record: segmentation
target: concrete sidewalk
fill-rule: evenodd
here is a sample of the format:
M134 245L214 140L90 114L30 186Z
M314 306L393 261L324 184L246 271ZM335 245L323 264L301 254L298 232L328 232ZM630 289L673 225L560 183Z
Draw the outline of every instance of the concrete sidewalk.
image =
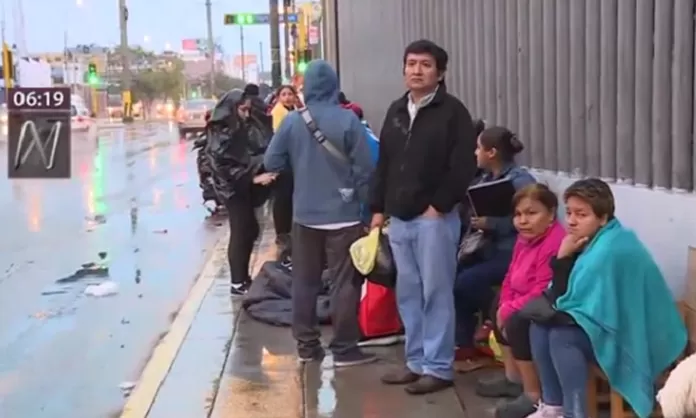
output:
M137 399L130 399L121 418L196 418L200 417L225 418L233 417L254 418L355 418L360 417L381 418L419 418L433 416L440 418L484 417L480 414L465 414L454 389L422 397L408 396L401 387L389 387L381 384L379 378L388 367L402 362L402 346L370 349L380 356L380 363L337 370L332 367L332 359L329 355L322 364L298 365L296 358L294 341L288 328L273 327L254 321L241 310L239 299L230 297L226 262L218 261L214 280L207 291L180 347L159 384L141 381L133 394ZM255 271L274 253L272 232L267 231L255 257ZM147 392L147 387L156 387L149 398L141 392ZM218 257L225 254L219 249Z

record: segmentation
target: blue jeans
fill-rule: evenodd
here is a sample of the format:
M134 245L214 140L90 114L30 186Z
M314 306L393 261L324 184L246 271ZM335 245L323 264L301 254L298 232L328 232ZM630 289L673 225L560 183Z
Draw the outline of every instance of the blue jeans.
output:
M460 230L460 219L456 210L437 218L420 217L407 221L391 218L388 234L397 270L396 293L399 312L404 326L406 339L405 347L406 365L413 373L430 375L441 379L452 380L453 376L455 316L453 294L453 288L457 265L456 256Z
M543 402L548 405L555 406L563 406L563 418L588 418L587 411L587 383L591 365L595 362L591 342L583 329L578 326L567 326L547 327L536 324L532 324L530 328L530 341L534 363L538 373L541 384Z
M495 296L493 287L501 284L507 271L511 258L511 251L500 250L493 253L490 258L469 266L462 268L458 273L455 281L454 294L456 314L456 345L461 348L474 348L474 340L477 324L477 313L482 312L487 316Z

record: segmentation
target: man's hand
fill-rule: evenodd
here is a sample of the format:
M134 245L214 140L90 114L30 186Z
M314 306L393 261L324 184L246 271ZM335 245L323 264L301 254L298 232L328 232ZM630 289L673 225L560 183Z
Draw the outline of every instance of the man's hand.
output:
M498 309L497 313L496 314L496 322L495 326L500 330L503 337L507 338L507 336L505 330L505 325L503 319L502 321L501 309Z
M485 217L472 217L470 220L471 224L471 227L478 230L485 230L487 227L487 218Z
M271 183L275 180L278 175L277 173L262 173L264 174L256 175L253 179L253 183L257 185L261 185L265 186Z
M431 205L423 212L422 216L428 218L437 218L441 217L441 214Z
M370 224L370 230L374 229L375 228L381 228L383 227L385 222L385 218L384 214L379 213L375 213L372 217Z
M590 238L586 237L579 237L569 234L564 237L561 243L558 253L557 258L564 258L572 255L579 251L586 245Z

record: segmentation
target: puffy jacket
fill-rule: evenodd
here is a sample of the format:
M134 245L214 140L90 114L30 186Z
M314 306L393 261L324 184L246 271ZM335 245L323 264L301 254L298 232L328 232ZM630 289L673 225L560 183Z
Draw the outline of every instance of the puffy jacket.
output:
M271 132L264 123L256 119L253 113L246 121L239 118L236 110L241 101L245 99L243 92L239 90L232 90L224 95L213 110L211 117L206 129L208 139L205 151L213 176L215 191L221 199L228 200L233 197L249 198L256 206L262 204L268 197L268 188L253 185L253 177L263 172L263 156L271 136Z

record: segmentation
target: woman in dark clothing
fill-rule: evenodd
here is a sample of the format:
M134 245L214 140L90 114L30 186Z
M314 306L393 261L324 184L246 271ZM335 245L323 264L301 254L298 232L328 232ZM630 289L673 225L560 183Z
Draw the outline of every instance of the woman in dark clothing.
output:
M293 205L292 201L293 189L293 180L292 173L288 168L285 171L281 172L273 188L273 203L272 208L274 225L276 234L276 244L281 262L286 263L290 263L291 253L291 242L290 237L293 215ZM290 85L283 85L278 90L276 95L278 99L271 112L274 132L278 130L282 122L287 115L301 106L299 102L295 88Z
M228 247L228 258L231 275L231 294L245 294L250 283L249 264L254 244L259 234L259 224L254 210L268 199L269 191L268 185L272 183L276 177L276 173L265 173L262 166L263 155L269 142L270 135L264 123L252 116L252 102L242 91L232 90L224 95L214 109L207 127L208 141L206 151L213 173L214 187L218 196L223 200L227 209L230 229L230 237Z

